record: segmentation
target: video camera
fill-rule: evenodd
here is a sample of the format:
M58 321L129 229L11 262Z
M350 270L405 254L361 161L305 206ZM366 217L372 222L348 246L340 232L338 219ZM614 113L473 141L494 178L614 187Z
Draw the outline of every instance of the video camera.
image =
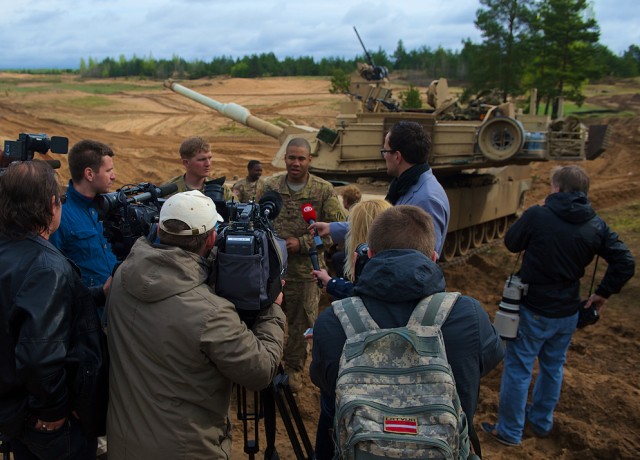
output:
M30 161L33 159L35 152L46 154L50 149L52 153L65 154L68 152L68 138L57 136L50 137L45 134L32 134L20 133L17 141L5 141L3 151L0 157L0 168L4 169L11 163L15 161ZM55 169L60 168L60 162L57 160L44 160L48 163Z
M282 280L286 272L287 260L286 243L276 236L271 221L276 218L282 207L282 197L276 192L267 192L258 202L252 201L241 203L234 200L224 202L223 178L205 182L204 194L213 200L219 214L223 217L224 221L216 239L217 254L216 261L216 280L215 289L216 293L234 303L242 320L251 325L259 311L268 308L275 300L282 290Z
M98 212L99 218L103 222L105 238L109 241L118 261L125 260L136 240L141 236L146 236L151 242L155 237L156 225L159 219L159 212L164 201L161 197L177 192L177 184L168 184L158 187L149 183L140 183L136 185L128 185L114 192L98 195L96 199L96 208Z

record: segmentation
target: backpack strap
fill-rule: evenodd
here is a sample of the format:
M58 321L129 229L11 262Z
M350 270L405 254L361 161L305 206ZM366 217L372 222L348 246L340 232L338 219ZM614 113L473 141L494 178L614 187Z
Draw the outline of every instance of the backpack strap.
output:
M347 337L371 330L376 330L380 328L370 315L360 297L354 296L332 302L332 306L334 313L340 321Z
M421 300L415 308L406 326L442 326L448 317L453 306L461 294L458 292L439 292Z

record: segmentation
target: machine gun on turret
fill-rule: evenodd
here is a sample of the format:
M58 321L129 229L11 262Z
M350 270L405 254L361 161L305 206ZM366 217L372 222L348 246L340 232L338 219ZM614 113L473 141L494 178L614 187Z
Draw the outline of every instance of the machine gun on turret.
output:
M388 77L388 69L384 66L377 66L374 61L372 57L366 48L355 26L353 28L362 47L367 58L368 64L363 63L359 65L359 71L361 76L368 81L379 81L384 79Z

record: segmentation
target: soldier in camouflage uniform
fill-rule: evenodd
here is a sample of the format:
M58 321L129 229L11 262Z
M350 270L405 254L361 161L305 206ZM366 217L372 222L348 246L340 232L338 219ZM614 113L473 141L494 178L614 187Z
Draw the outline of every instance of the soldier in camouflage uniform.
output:
M234 184L232 188L233 193L237 196L240 202L244 203L255 198L257 185L261 180L263 170L261 162L257 160L250 160L247 166L248 174L245 178L241 179Z
M283 198L283 208L274 223L278 236L286 240L288 256L288 266L284 291L284 310L287 317L288 329L288 338L284 353L285 368L293 391L299 391L301 387L302 373L307 357L307 344L303 332L313 325L317 316L320 291L311 273L312 268L309 252L313 239L307 230L308 225L303 218L301 209L303 204L310 203L316 212L318 220L335 221L345 221L345 214L332 186L329 182L308 173L308 169L311 161L310 146L304 138L294 138L287 145L285 159L287 173L266 178L258 187L257 196L261 196L268 191L278 192ZM318 257L320 264L324 266L323 250L318 248ZM328 237L324 239L324 247L330 247L332 241Z
M185 174L174 177L162 185L175 183L179 189L174 193L179 193L191 190L198 190L204 193L204 185L205 181L209 180L209 175L211 171L212 155L209 143L200 137L195 136L185 139L182 143L179 150L182 163L185 169ZM228 186L224 185L224 200L227 201L233 199L233 194L231 190ZM224 178L220 181L224 183Z

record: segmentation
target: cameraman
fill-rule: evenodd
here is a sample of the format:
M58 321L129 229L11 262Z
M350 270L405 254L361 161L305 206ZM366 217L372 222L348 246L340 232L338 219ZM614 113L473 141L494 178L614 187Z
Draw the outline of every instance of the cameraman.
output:
M370 259L364 267L353 292L361 298L374 321L382 328L404 327L416 306L425 297L445 290L445 281L442 271L435 262L435 233L431 216L416 206L398 205L384 211L372 222L367 239ZM462 408L466 414L471 429L479 397L480 379L495 367L503 357L502 341L491 324L488 316L479 301L467 296L460 296L442 327L447 357L453 372ZM331 436L331 422L335 409L335 391L340 359L346 339L344 329L332 308L327 308L319 316L314 326L312 353L310 373L313 383L319 387L324 397L316 440L316 453L319 460L332 458L334 445Z
M66 193L66 201L62 208L62 216L59 229L51 235L51 241L59 250L80 267L83 283L88 287L103 287L105 295L108 290L108 280L117 261L109 243L103 233L103 225L98 219L98 213L95 207L95 199L98 194L108 193L115 178L113 158L114 153L110 147L100 142L92 140L81 140L72 147L68 155L69 168L71 176ZM99 307L104 306L104 297L97 302Z
M108 321L108 342L111 360L109 409L107 423L110 460L125 458L191 458L226 459L231 457L231 428L228 414L233 381L254 391L266 388L275 376L282 354L285 317L278 303L260 312L251 331L241 320L232 303L216 295L209 284L214 261L208 257L216 239L216 228L221 219L212 200L197 190L172 195L161 207L158 234L161 244L153 244L143 237L137 240L128 257L115 272L105 315Z
M103 433L107 399L106 382L107 377L106 352L96 310L88 290L81 282L76 266L69 262L47 239L60 223L62 210L61 195L54 172L49 165L40 161L12 162L0 179L0 376L0 431L9 438L15 460L71 458L78 459L96 459L96 435Z

